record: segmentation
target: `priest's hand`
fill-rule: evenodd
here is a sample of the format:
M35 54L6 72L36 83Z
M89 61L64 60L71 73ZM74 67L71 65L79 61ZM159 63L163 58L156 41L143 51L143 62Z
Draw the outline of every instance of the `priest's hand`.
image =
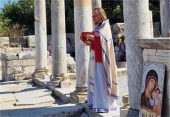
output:
M94 35L87 35L86 38L89 42L90 41L94 40Z

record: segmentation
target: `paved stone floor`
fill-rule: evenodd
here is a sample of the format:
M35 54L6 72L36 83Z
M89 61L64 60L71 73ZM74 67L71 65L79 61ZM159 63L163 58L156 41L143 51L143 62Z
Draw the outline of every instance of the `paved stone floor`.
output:
M56 96L56 92L52 93L52 90L45 87L39 87L35 86L32 82L32 80L26 80L22 81L17 81L1 82L0 87L0 117L38 117L36 116L43 117L48 117L52 116L61 117L71 117L75 116L80 117L94 117L92 116L99 117L108 117L119 116L120 112L119 110L115 113L95 113L86 107L86 104L72 104L70 103L66 104L63 100ZM128 93L127 82L127 77L125 76L119 76L118 79L119 88L120 96L129 94ZM121 108L122 104L123 106L121 98L117 101ZM63 95L64 93L63 89L60 89L62 93ZM70 92L72 91L69 87L70 90L66 90Z

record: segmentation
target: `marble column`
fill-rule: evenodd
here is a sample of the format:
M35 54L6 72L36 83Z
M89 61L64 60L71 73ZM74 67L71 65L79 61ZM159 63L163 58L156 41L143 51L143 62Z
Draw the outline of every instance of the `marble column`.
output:
M143 38L150 38L150 26L149 7L149 1L147 0L123 0L124 17L125 33L126 54L127 62L128 83L129 94L130 106L127 117L137 117L139 113L140 104L141 88L142 81L143 61L142 48L137 44L137 40Z
M101 0L91 0L92 2L92 9L94 9L96 7L102 7L102 3Z
M51 11L52 33L52 69L53 77L59 82L61 79L57 76L59 76L64 73L67 73L66 53L66 35L65 18L65 1L63 0L51 0Z
M170 0L160 0L160 9L161 23L161 33L163 37L168 37L168 33L170 29Z
M35 30L35 52L36 56L35 61L35 75L37 72L37 76L40 72L40 76L44 71L44 67L48 66L47 65L47 38L46 21L46 4L45 0L34 0L34 14L35 22L34 20ZM38 75L37 77L39 77Z
M89 46L84 46L82 41L80 40L80 36L81 32L90 31L92 31L92 15L91 0L74 0L74 13L75 31L75 50L76 56L75 54L76 60L76 90L70 95L72 99L76 101L77 102L82 102L86 101L87 97L87 82L88 74L89 56Z
M150 34L151 36L149 37L153 38L153 16L152 18L153 14L152 16L152 12L153 11L149 10L150 23Z

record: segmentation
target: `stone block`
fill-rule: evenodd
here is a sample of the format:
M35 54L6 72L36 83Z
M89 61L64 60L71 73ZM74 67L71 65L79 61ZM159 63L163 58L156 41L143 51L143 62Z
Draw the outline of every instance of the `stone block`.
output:
M3 74L3 81L11 81L15 80L14 75L13 73L9 74Z
M9 46L9 37L0 37L0 47Z
M128 113L128 109L121 108L120 111L120 117L126 117L127 113Z
M4 60L1 61L0 59L0 67L5 66L6 66L6 61Z
M17 53L22 51L22 48L20 47L16 47L18 48L5 48L5 52L8 53Z
M15 103L16 106L20 106L33 105L42 104L44 103L48 104L46 103L51 104L55 102L55 99L50 96L44 96L42 97L36 98L26 99L19 101Z
M17 73L22 73L23 71L22 66L9 66L11 67L7 67L7 71L6 72L4 71L6 74Z
M8 61L6 62L6 66L35 66L35 59L24 59L22 60L14 60Z
M33 78L32 80L35 85L41 87L46 87L46 83L50 81L50 79L39 79Z
M118 68L127 68L127 63L125 62L118 62L116 63L117 67Z
M157 50L155 49L144 49L143 51L143 55L156 55Z
M22 51L30 51L35 52L35 48L22 48Z
M71 80L69 79L67 79L60 82L60 88L69 88L71 83Z
M24 38L9 38L9 41L10 47L18 47L20 44L22 47L26 47L26 42L27 44L26 39L27 38L22 37Z
M23 67L23 73L33 73L35 70L35 66L27 66Z
M53 90L55 95L59 97L64 103L71 103L70 94L72 92L76 89L74 88L54 88L54 90Z
M13 60L17 60L18 58L17 53L1 53L1 56L2 60L8 60L6 61Z
M117 39L124 36L124 34L114 34L113 37L115 39Z
M25 36L25 37L27 41L27 47L31 47L31 48L35 47L35 35L31 35L29 36Z
M82 94L80 95L73 92L74 93L70 93L71 101L74 103L82 103L86 102L87 98L87 95Z
M35 57L35 52L22 52L18 53L19 60L20 59L34 59Z
M143 47L141 48L150 49L155 49L166 50L170 50L170 38L169 37L165 37L163 38L159 38L145 39L138 39L138 42L137 42L139 46Z
M113 33L119 34L124 33L124 23L117 23L113 25L112 26L112 30L115 32Z

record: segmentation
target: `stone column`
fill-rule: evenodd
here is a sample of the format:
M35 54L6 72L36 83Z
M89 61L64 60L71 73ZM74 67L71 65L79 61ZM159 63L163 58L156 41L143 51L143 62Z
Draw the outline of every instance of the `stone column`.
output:
M92 0L92 9L94 9L96 7L102 7L102 3L101 0Z
M86 101L87 97L87 82L88 74L89 56L89 46L84 46L82 41L80 40L80 36L81 32L90 31L92 31L92 15L91 0L74 0L74 13L75 31L75 50L76 56L75 54L76 60L76 90L72 93L70 94L71 98L77 102L82 102Z
M45 0L34 0L34 16L35 20L34 24L35 26L35 52L36 56L35 61L35 78L38 77L42 77L42 73L44 72L44 67L48 66L47 65L47 38L46 21L46 4ZM37 75L39 76L36 76Z
M65 1L63 0L51 0L51 9L52 33L52 69L53 77L59 82L61 79L57 76L59 76L64 73L67 73L66 53L66 35L65 18Z
M127 65L128 81L128 85L130 102L130 106L127 117L137 117L139 113L140 104L141 88L142 81L143 61L142 48L137 44L137 40L143 38L150 38L150 25L149 8L149 4L148 6L149 1L147 0L123 0L124 17L125 31L125 37L126 51Z
M153 11L149 10L150 23L150 34L151 36L149 37L153 38L153 23L152 12Z
M163 37L168 37L168 33L170 29L170 0L160 0L160 9L161 23L161 33Z

